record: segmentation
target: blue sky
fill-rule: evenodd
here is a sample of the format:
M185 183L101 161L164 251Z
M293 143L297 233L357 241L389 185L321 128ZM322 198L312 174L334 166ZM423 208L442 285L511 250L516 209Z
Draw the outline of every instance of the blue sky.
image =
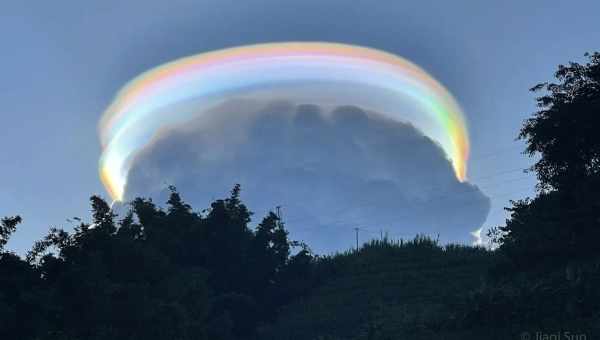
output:
M448 87L463 107L469 121L472 149L469 176L492 200L492 210L484 226L492 226L503 222L506 201L531 195L535 181L518 171L532 162L520 154L522 144L514 141L522 122L535 110L534 95L527 90L538 82L550 80L557 64L583 60L583 52L600 50L600 30L597 26L598 1L507 1L497 2L465 1L415 1L411 3L395 1L179 1L72 1L38 2L8 0L0 4L0 40L3 46L0 56L0 119L3 129L0 139L0 216L21 214L25 222L9 246L22 252L52 226L70 227L65 219L74 216L86 216L89 210L87 198L93 193L106 194L98 178L97 166L100 150L96 129L97 121L114 94L126 81L153 66L189 54L241 44L286 40L335 41L369 46L396 53L417 63Z

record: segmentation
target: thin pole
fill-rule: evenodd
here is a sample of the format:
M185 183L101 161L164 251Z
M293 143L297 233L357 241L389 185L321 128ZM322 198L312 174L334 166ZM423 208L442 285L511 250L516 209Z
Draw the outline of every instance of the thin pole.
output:
M359 238L358 233L360 229L360 228L357 227L355 228L354 229L356 233L356 249L358 252L359 246Z
M281 227L282 223L281 218L281 206L276 206L276 212L277 220L276 225L279 227Z

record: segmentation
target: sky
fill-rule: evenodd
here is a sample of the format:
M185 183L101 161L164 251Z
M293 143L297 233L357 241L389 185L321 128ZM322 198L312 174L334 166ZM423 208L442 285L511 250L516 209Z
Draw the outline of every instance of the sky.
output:
M532 195L535 179L520 172L533 161L520 154L524 144L515 140L522 122L535 110L534 95L527 90L538 82L549 81L558 64L583 60L583 53L600 49L600 32L596 24L600 5L597 1L550 2L546 1L503 1L492 4L478 1L438 2L358 1L183 1L175 0L167 2L133 0L84 3L77 1L41 2L3 1L0 7L0 39L4 47L0 59L0 120L4 128L0 138L0 216L20 214L25 221L9 244L10 248L22 252L54 226L72 227L66 219L75 216L86 217L89 213L88 199L91 194L107 195L98 177L99 141L97 131L98 120L116 92L129 80L147 69L183 56L231 46L274 41L328 41L362 45L392 52L418 64L448 88L462 106L468 121L471 140L471 155L468 176L492 202L484 228L503 223L508 200Z

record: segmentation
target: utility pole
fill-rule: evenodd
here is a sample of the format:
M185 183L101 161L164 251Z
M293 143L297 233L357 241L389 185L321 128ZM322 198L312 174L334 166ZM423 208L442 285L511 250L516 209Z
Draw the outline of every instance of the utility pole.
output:
M354 229L356 233L356 249L357 253L359 249L359 237L358 235L360 228L356 227Z
M276 206L276 215L278 220L277 221L277 226L280 227L281 225L281 206L277 205L279 206Z

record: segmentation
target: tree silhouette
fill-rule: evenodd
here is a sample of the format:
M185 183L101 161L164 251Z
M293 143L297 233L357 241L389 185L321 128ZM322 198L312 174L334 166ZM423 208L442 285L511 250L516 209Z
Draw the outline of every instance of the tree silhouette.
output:
M526 120L519 136L527 142L526 154L539 157L532 169L539 179L539 195L533 199L516 201L508 211L512 214L505 226L498 229L501 235L498 240L502 243L502 250L520 266L537 266L542 262L559 266L568 262L579 261L600 255L600 248L596 245L600 235L600 199L597 194L600 190L600 115L600 53L588 54L589 60L586 64L571 63L567 66L560 65L555 75L559 83L542 83L531 89L535 92L547 90L537 101L539 109L532 118Z
M284 225L275 214L269 213L253 231L249 227L251 213L240 199L241 187L236 184L228 198L213 202L206 216L194 212L173 186L164 211L148 199L136 198L130 204L130 210L119 220L106 201L97 196L90 197L92 223L82 223L70 232L55 227L41 240L36 242L24 260L10 253L2 253L0 260L0 314L2 338L45 339L198 339L254 339L259 325L272 319L277 309L292 297L281 293L285 290L286 267L295 263L289 251L295 243L288 240ZM0 251L20 221L20 217L3 218L0 233ZM310 262L311 255L304 251L303 256ZM24 319L32 320L32 324L22 325Z
M17 226L22 220L20 216L15 216L13 217L7 217L3 218L0 222L0 252L2 252L11 235L16 231Z
M540 110L535 113L533 117L527 120L521 130L519 137L527 142L526 154L532 155L540 155L539 159L533 167L539 179L541 188L547 190L551 189L568 191L577 190L581 180L591 176L596 176L600 171L600 135L597 130L600 125L600 67L600 53L586 54L589 58L589 62L582 64L571 62L568 66L560 65L555 75L559 83L541 83L532 88L532 92L547 91L543 95L537 98L537 103Z
M538 192L535 198L512 201L506 225L492 230L490 234L500 245L498 263L491 272L492 283L482 287L469 302L472 307L466 319L476 323L492 325L540 325L550 326L567 322L557 320L557 315L566 315L565 319L581 321L572 325L597 324L600 317L596 312L600 297L597 288L600 284L600 199L597 194L600 190L600 135L598 131L600 120L600 54L593 53L586 64L571 63L567 66L559 66L555 75L559 83L542 83L531 89L535 92L546 90L544 94L537 98L539 110L524 123L519 137L527 142L526 154L539 157L532 169L538 177Z

